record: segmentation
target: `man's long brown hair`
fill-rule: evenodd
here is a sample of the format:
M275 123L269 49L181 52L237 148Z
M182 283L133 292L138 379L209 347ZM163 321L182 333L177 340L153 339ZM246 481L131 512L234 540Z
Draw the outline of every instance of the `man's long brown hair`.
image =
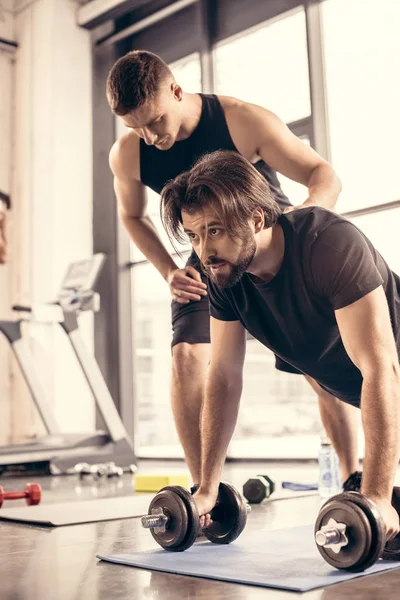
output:
M187 238L182 227L182 209L191 214L201 211L206 206L212 207L231 239L241 239L248 230L248 223L256 209L262 209L264 216L264 228L268 228L275 224L282 211L274 199L267 182L251 163L237 152L220 150L206 155L198 160L190 171L183 173L165 185L161 193L161 218L170 240L174 247L179 252L174 242L187 243Z

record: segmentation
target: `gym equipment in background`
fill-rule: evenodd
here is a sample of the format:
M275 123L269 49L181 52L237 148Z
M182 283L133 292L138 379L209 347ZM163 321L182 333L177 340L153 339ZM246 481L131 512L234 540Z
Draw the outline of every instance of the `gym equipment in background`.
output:
M27 342L23 339L21 325L25 319L0 321L0 330L6 337L12 348L47 432L46 436L38 437L27 443L10 445L0 447L0 474L4 472L14 472L38 471L55 475L75 472L74 468L77 463L95 463L112 461L124 468L137 464L132 443L122 422L96 359L87 349L79 332L78 315L85 311L98 312L101 298L94 288L105 260L105 254L98 253L89 259L71 263L63 280L56 302L50 303L53 312L57 307L57 318L51 320L60 324L68 337L94 398L97 411L100 415L106 430L87 434L63 434L56 420L42 384L36 372ZM14 306L14 310L35 316L40 313L40 307Z
M248 479L243 486L243 495L247 501L251 504L257 504L262 502L265 498L269 498L275 490L275 482L267 475L257 475L256 477Z
M11 491L5 492L0 485L0 509L5 501L14 500L25 499L26 504L29 506L33 505L37 505L41 502L42 493L41 486L38 484L33 483L33 484L28 483L25 487L24 491Z

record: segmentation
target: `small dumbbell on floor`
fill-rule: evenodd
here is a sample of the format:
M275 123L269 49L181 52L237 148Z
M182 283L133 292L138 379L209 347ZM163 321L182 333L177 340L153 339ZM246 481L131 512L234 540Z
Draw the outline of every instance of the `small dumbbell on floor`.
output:
M105 477L109 478L114 477L120 477L126 472L130 473L134 473L137 468L133 465L124 468L117 465L113 461L108 461L108 462L96 464L91 465L87 463L78 463L74 468L75 472L78 473L80 478L83 479L84 477L91 476L96 480Z
M257 504L262 502L266 498L270 497L275 490L275 482L267 475L257 475L257 476L246 481L243 487L243 495L247 501L251 504Z
M388 560L400 560L400 533L395 539L385 543L386 537L386 531L384 522L375 504L360 493L351 491L336 495L327 501L322 507L317 518L315 526L315 539L319 552L327 563L338 569L354 572L361 572L371 566L380 558ZM393 488L392 504L400 516L400 488Z
M12 500L25 499L27 505L37 505L40 503L42 494L41 486L38 484L27 484L24 491L4 492L3 488L0 485L0 508L5 500Z
M195 500L189 491L180 486L167 486L160 490L150 504L148 514L141 519L142 526L151 530L152 536L159 545L168 551L183 551L192 546L198 536L200 529L200 520ZM206 538L213 543L222 544L228 544L237 539L245 527L248 513L251 509L234 487L227 483L220 483L217 504L211 512L212 523L202 530Z

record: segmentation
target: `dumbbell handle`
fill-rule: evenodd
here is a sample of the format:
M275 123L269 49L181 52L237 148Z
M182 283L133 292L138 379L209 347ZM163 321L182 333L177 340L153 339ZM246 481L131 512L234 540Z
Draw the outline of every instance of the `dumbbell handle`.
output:
M5 499L12 500L23 499L27 497L29 495L25 492L4 492L3 494L3 498Z
M169 517L164 514L157 514L155 515L147 515L142 517L141 520L142 526L145 528L149 528L149 529L153 528L162 527L169 521Z
M319 530L315 535L315 539L316 543L320 546L327 547L341 542L343 538L341 533L337 528L332 528L328 530Z
M164 514L155 514L153 515L146 515L141 518L141 522L143 527L148 529L162 527L169 521L169 517ZM247 514L251 512L251 508L249 504L246 504L246 512Z
M315 533L315 541L318 546L323 547L327 547L336 545L340 544L341 547L348 545L348 539L346 535L346 525L342 523L338 523L334 521L326 524L327 525L322 526L320 530Z

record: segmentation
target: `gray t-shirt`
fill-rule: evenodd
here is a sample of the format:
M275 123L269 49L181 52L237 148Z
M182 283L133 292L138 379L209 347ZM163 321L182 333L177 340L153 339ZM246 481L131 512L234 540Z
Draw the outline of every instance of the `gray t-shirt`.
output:
M285 240L285 250L282 265L276 276L266 283L248 273L232 288L221 289L209 281L210 314L217 319L225 321L240 321L251 334L279 357L300 371L312 377L325 389L338 398L356 406L360 403L362 379L361 373L351 360L344 348L333 311L350 305L383 284L389 307L394 335L399 350L400 308L400 279L389 267L364 234L353 224L330 211L317 207L310 207L279 216L278 223L282 226Z

